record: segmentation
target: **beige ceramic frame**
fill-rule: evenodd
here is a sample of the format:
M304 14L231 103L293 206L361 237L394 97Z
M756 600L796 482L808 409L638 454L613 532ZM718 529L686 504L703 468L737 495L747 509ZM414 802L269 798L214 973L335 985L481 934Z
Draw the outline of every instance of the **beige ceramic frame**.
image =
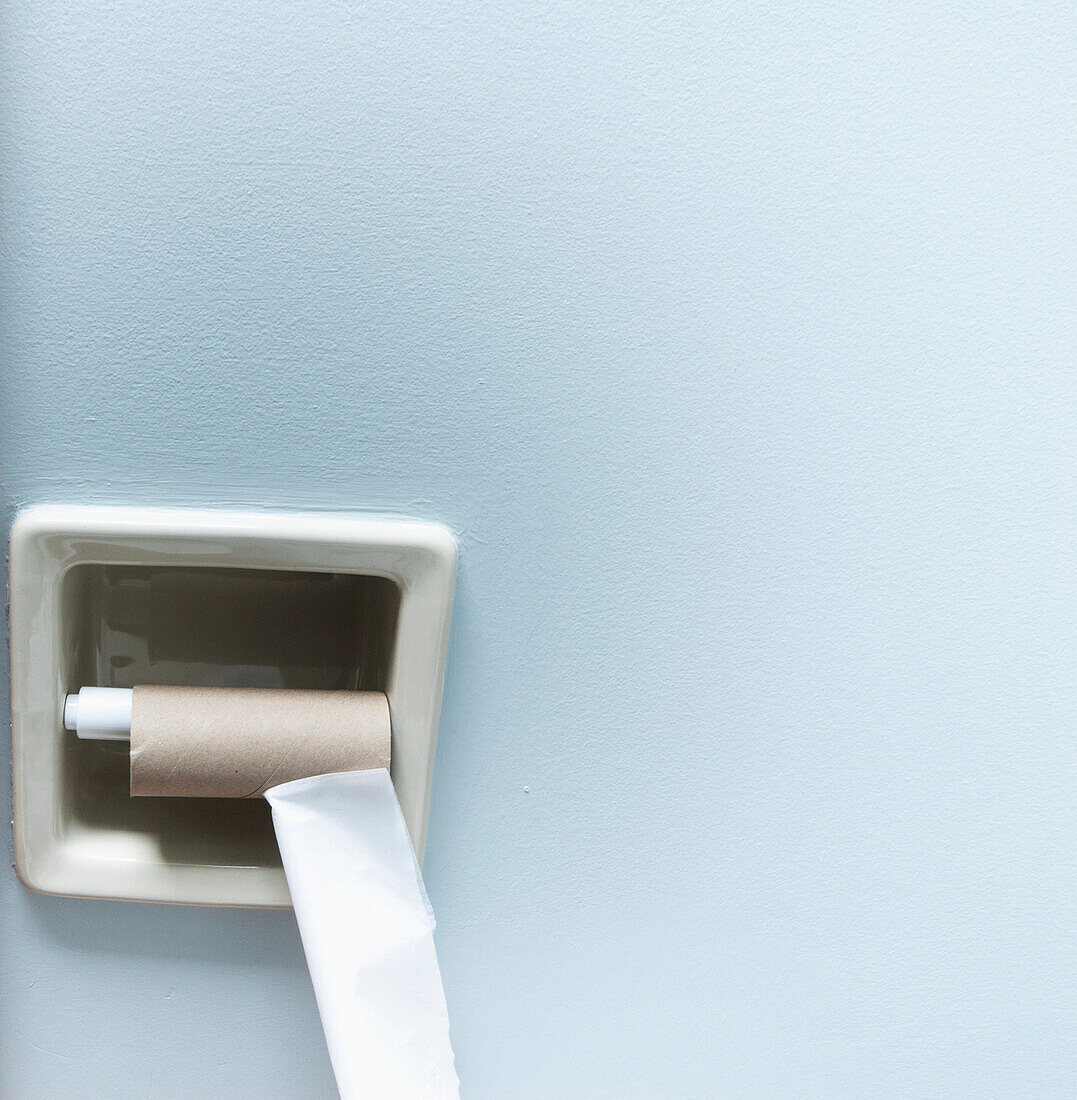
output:
M83 685L64 683L62 584L68 569L81 564L169 565L333 572L382 576L394 581L402 594L387 689L392 717L392 776L407 825L420 855L424 846L457 556L455 543L448 529L432 523L354 516L68 506L42 506L22 512L13 526L10 551L10 611L15 861L20 879L31 889L53 894L215 905L284 906L291 904L283 874L278 867L170 863L142 836L119 829L90 829L67 813L61 773L62 719L63 693Z

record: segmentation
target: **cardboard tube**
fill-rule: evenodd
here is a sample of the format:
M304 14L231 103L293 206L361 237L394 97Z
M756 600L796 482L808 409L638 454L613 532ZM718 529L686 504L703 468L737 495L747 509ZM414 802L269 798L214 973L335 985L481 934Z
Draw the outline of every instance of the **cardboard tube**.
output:
M251 798L261 796L267 788L295 779L336 772L390 767L390 715L385 694L373 692L138 686L134 688L131 731L131 795L136 796L209 797Z

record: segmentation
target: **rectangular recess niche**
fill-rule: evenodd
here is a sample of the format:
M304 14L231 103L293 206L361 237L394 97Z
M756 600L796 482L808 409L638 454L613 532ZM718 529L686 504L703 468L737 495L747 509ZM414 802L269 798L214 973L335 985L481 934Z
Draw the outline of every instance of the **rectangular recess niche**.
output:
M334 573L159 565L80 564L69 569L63 580L61 620L71 629L64 677L68 691L84 686L132 687L138 684L385 691L389 680L400 604L400 588L386 577ZM129 793L129 747L125 742L82 741L70 736L64 739L61 766L68 825L141 833L159 849L163 862L278 868L281 864L265 800L132 798Z
M19 879L29 888L50 894L206 905L285 906L291 901L273 836L270 811L262 800L130 798L128 748L124 743L81 743L63 727L64 694L86 686L176 685L329 690L384 690L392 720L392 782L419 860L425 843L458 552L451 531L438 523L379 515L153 508L49 504L26 509L15 518L9 552L14 857Z

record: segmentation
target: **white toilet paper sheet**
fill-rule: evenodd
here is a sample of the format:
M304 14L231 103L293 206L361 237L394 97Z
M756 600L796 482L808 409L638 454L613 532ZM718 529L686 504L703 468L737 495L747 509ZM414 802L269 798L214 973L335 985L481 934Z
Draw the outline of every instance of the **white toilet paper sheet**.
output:
M377 769L316 776L279 785L266 791L339 1092L343 1098L448 1100L459 1096L445 1000L433 941L434 917L388 771Z

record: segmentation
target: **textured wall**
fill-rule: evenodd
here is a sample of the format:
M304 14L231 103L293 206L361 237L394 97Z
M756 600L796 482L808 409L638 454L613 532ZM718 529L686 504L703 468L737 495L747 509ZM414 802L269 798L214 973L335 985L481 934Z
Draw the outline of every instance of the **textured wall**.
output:
M5 516L28 502L75 501L385 509L446 521L459 533L462 563L426 862L459 1065L467 1097L1056 1096L1075 1093L1072 920L1075 503L1073 10L1066 4L687 3L230 4L3 0L0 33L2 458ZM0 1095L18 1100L66 1097L328 1097L332 1083L291 914L77 902L29 895L5 868L0 883Z

